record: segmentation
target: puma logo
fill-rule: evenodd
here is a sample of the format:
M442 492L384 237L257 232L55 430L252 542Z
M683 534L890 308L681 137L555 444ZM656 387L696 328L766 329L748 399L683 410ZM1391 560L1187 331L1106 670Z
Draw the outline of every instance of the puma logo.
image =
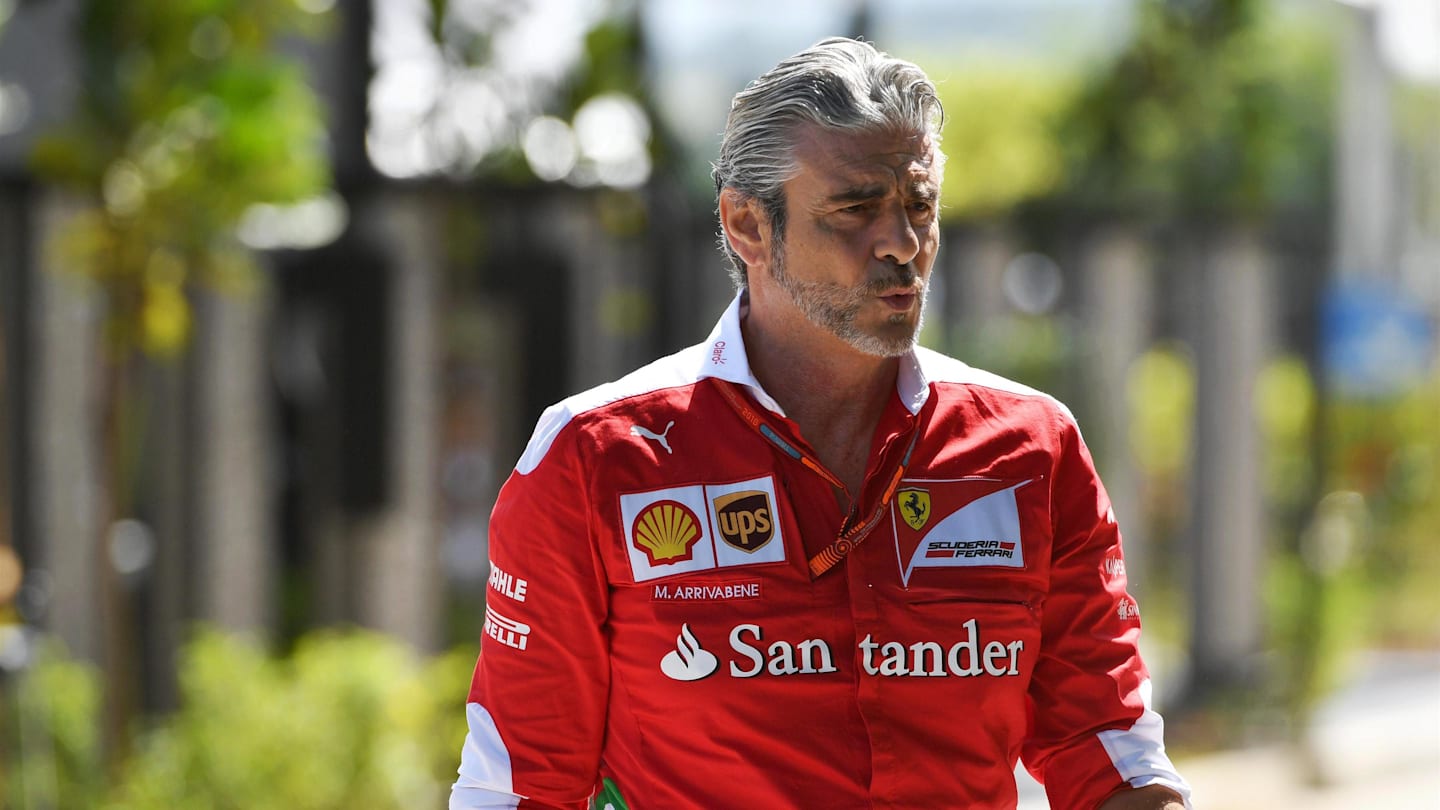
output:
M631 435L639 436L643 438L657 442L666 450L667 454L673 454L673 450L668 442L668 433L675 423L672 419L666 426L663 432L657 434L650 430L639 425L633 425L630 430Z

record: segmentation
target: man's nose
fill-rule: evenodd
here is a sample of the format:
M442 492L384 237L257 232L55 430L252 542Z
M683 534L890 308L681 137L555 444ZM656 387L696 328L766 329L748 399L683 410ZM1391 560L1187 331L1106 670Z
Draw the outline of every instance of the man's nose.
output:
M920 239L903 204L897 204L890 208L879 224L879 232L876 239L875 254L878 259L900 265L907 265L916 258L920 249Z

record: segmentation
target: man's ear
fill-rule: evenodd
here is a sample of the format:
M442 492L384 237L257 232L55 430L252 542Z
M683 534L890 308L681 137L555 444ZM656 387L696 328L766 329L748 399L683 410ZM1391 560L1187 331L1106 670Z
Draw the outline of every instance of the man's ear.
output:
M771 232L768 218L762 212L759 201L732 188L724 188L719 199L719 212L722 229L731 247L748 268L760 267L768 263Z

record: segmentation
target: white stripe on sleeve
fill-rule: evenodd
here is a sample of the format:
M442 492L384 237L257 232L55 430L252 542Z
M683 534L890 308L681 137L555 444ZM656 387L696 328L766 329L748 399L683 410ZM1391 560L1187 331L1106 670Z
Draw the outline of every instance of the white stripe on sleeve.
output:
M1097 735L1117 771L1123 779L1136 788L1157 784L1166 786L1178 792L1184 797L1187 808L1192 808L1190 786L1179 774L1166 754L1163 739L1163 718L1151 708L1152 684L1148 679L1141 683L1140 691L1144 707L1143 712L1129 730L1113 730L1101 732Z
M478 703L468 703L467 708L468 731L463 748L458 780L453 784L449 802L449 810L516 810L522 797L513 792L510 756L488 710Z

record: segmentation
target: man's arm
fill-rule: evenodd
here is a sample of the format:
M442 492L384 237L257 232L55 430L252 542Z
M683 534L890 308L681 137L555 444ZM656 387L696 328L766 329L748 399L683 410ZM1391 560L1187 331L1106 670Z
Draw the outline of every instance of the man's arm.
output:
M502 808L584 808L597 783L609 684L608 648L602 631L608 610L608 585L591 530L587 477L581 471L581 432L558 406L543 415L528 449L500 493L490 520L491 575L486 594L486 615L482 646L467 703L468 730L458 777L449 800L451 810Z
M1042 646L1030 686L1031 724L1021 756L1030 772L1044 784L1052 806L1058 810L1094 809L1113 797L1141 802L1159 792L1154 790L1129 799L1141 789L1159 785L1183 797L1190 791L1164 752L1162 718L1151 709L1149 675L1138 653L1139 622L1137 605L1127 593L1120 534L1106 494L1072 417L1063 411L1056 424L1059 442L1051 486L1052 552L1049 590L1042 608Z

